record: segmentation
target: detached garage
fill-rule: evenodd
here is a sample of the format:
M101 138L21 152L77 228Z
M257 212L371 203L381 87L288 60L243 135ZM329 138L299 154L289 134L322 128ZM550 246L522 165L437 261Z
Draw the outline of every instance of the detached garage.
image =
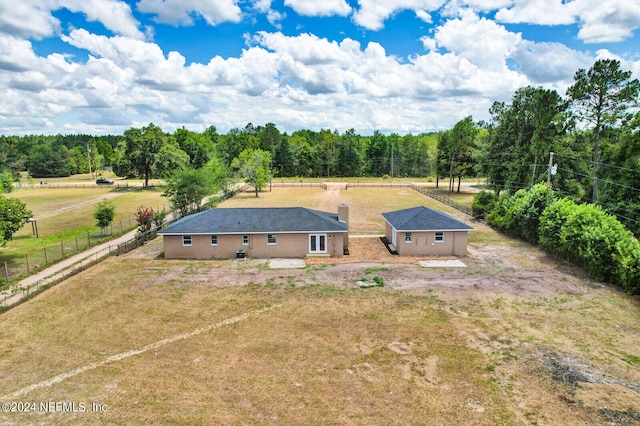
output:
M392 243L399 255L412 256L447 256L451 255L460 256L466 255L467 251L468 232L474 229L466 224L442 212L421 206L405 209L381 214L385 221L385 235L388 241Z

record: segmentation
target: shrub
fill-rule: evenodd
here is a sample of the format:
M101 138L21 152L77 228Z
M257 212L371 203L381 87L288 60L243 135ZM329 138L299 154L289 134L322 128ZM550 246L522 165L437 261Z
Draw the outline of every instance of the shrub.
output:
M474 198L472 204L472 214L475 218L480 219L484 219L486 214L492 210L495 206L496 202L496 196L494 192L491 192L482 190L474 195Z

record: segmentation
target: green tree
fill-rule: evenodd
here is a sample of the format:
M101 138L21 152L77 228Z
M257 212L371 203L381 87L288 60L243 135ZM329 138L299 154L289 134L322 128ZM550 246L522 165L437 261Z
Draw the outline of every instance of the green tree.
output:
M248 183L254 186L256 198L259 196L259 192L271 178L270 164L271 162L271 154L266 151L257 149L253 150L248 149L241 152L239 156L232 161L231 167L238 170L239 175Z
M336 152L335 167L335 174L342 177L354 177L362 175L363 167L363 161L360 146L360 139L355 133L355 129L349 129L342 135L338 139L335 145Z
M278 176L289 177L294 175L295 167L293 153L287 136L283 136L275 147L273 159L274 170L277 170Z
M494 103L490 111L493 121L488 141L484 148L482 155L483 163L482 171L492 186L499 192L504 189L514 192L518 189L528 187L538 182L546 169L543 165L548 157L550 151L568 151L562 145L565 132L567 103L554 91L529 86L516 91L509 106L503 103Z
M7 198L3 196L0 196L0 240L3 245L12 238L12 235L22 227L32 215L31 211L27 209L25 204L19 200L14 198Z
M173 172L167 180L167 185L165 190L162 195L169 199L172 210L179 213L180 217L184 217L200 208L203 198L212 193L212 181L204 169L195 169L191 167L187 167L182 169L178 169Z
M189 161L189 165L197 169L203 167L210 159L214 152L214 143L209 134L199 134L182 128L175 131L174 137L178 144L180 149L188 154Z
M99 202L94 210L93 215L97 222L97 225L101 230L108 227L112 222L115 216L115 205L109 200L104 200Z
M460 179L470 173L473 169L473 152L475 148L475 140L479 131L470 115L456 123L453 129L442 134L439 141L438 152L439 164L441 173L445 167L449 178L449 191L453 192L455 181L455 177L458 177L458 193L460 189Z
M227 186L229 179L229 175L227 167L218 158L212 158L203 168L197 169L190 167L175 170L167 180L167 186L162 196L169 198L172 209L182 217L187 215L199 209L202 204L203 199L220 191L227 191Z
M0 175L0 186L2 190L2 192L7 193L11 193L13 190L13 179L14 181L13 175L10 171L5 169Z
M117 164L118 174L127 169L132 173L138 176L143 176L145 181L144 186L148 186L148 182L153 173L160 174L165 174L184 163L185 157L188 162L188 156L181 154L184 153L176 144L174 139L166 134L158 127L151 123L149 125L140 129L134 127L124 132L124 137L125 143L123 155L119 156L117 161L121 161ZM176 156L179 157L176 162Z
M595 62L589 70L579 69L574 76L574 84L567 89L567 94L573 102L573 106L576 116L581 120L593 126L594 137L593 154L593 185L592 200L596 202L598 189L597 176L600 159L599 155L601 130L606 126L615 126L624 116L629 107L638 105L638 94L640 90L640 82L636 79L631 79L632 72L620 70L620 61L612 59L603 59Z

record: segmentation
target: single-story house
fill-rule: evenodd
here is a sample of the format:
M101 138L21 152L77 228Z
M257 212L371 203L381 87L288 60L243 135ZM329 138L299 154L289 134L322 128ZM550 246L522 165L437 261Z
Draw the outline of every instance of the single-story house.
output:
M390 243L392 243L399 255L416 256L426 255L431 256L442 256L449 255L464 256L467 252L468 231L473 230L472 227L442 212L421 206L381 214L385 221L385 236Z
M300 258L308 256L342 256L348 247L348 205L340 204L336 214L299 207L281 208L215 208L184 217L159 232L163 237L164 252L165 258L187 258L202 259L247 257L260 258Z

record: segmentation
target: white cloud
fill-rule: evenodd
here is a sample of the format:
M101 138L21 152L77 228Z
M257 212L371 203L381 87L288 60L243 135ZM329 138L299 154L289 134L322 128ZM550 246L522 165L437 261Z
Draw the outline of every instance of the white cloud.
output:
M589 68L592 64L593 58L577 51L573 50L562 44L558 43L536 43L524 40L512 54L511 57L518 62L521 72L525 75L535 84L552 84L562 88L560 92L564 93L564 85L572 83L575 72L580 68Z
M54 17L50 13L52 6L45 2L41 2L34 0L24 0L20 1L6 0L0 0L0 32L22 37L32 37L36 39L41 39L52 35L60 29L60 22Z
M578 38L587 43L619 42L633 36L633 31L640 28L640 2L625 0L575 0L568 2L561 0L516 0L511 4L507 5L499 10L496 14L496 21L508 23L522 23L544 25L570 25L578 22L579 27Z
M513 6L500 9L496 14L496 20L500 22L511 23L522 23L546 25L568 25L574 23L576 20L574 11L576 2L565 2L562 0L515 0Z
M325 0L321 1L313 0L285 0L284 3L286 6L291 7L297 14L305 16L334 16L332 15L347 16L352 12L351 8L345 0Z
M79 12L84 13L88 21L99 21L108 29L119 35L122 35L138 39L144 39L144 34L138 29L139 23L132 15L131 7L125 2L118 0L61 0L60 5L68 9L73 12Z
M406 10L420 11L424 13L437 10L444 4L446 0L358 0L359 8L354 14L353 18L355 23L365 28L373 30L381 30L384 26L384 21L399 11Z
M267 20L274 26L279 29L281 29L281 26L280 21L284 20L286 18L286 14L273 10L269 10L267 13Z
M636 1L622 0L595 1L593 0L576 0L576 10L580 20L578 37L588 43L593 43L614 42L621 41L632 36L634 30L640 28L640 2Z
M417 17L426 23L432 23L433 21L432 17L431 16L427 11L420 9L415 12Z
M264 13L268 12L271 8L271 5L272 1L270 0L254 0L253 4L253 8L258 11Z
M480 18L471 11L464 11L458 19L449 20L435 31L434 38L438 46L448 50L463 58L467 59L481 68L497 71L506 69L506 59L521 41L521 35L507 31L505 28L486 18Z
M237 0L226 0L206 1L206 2L195 0L140 0L136 6L138 11L156 15L155 20L160 23L180 25L193 25L194 21L194 17L202 17L210 25L214 26L224 22L240 22L242 14Z

